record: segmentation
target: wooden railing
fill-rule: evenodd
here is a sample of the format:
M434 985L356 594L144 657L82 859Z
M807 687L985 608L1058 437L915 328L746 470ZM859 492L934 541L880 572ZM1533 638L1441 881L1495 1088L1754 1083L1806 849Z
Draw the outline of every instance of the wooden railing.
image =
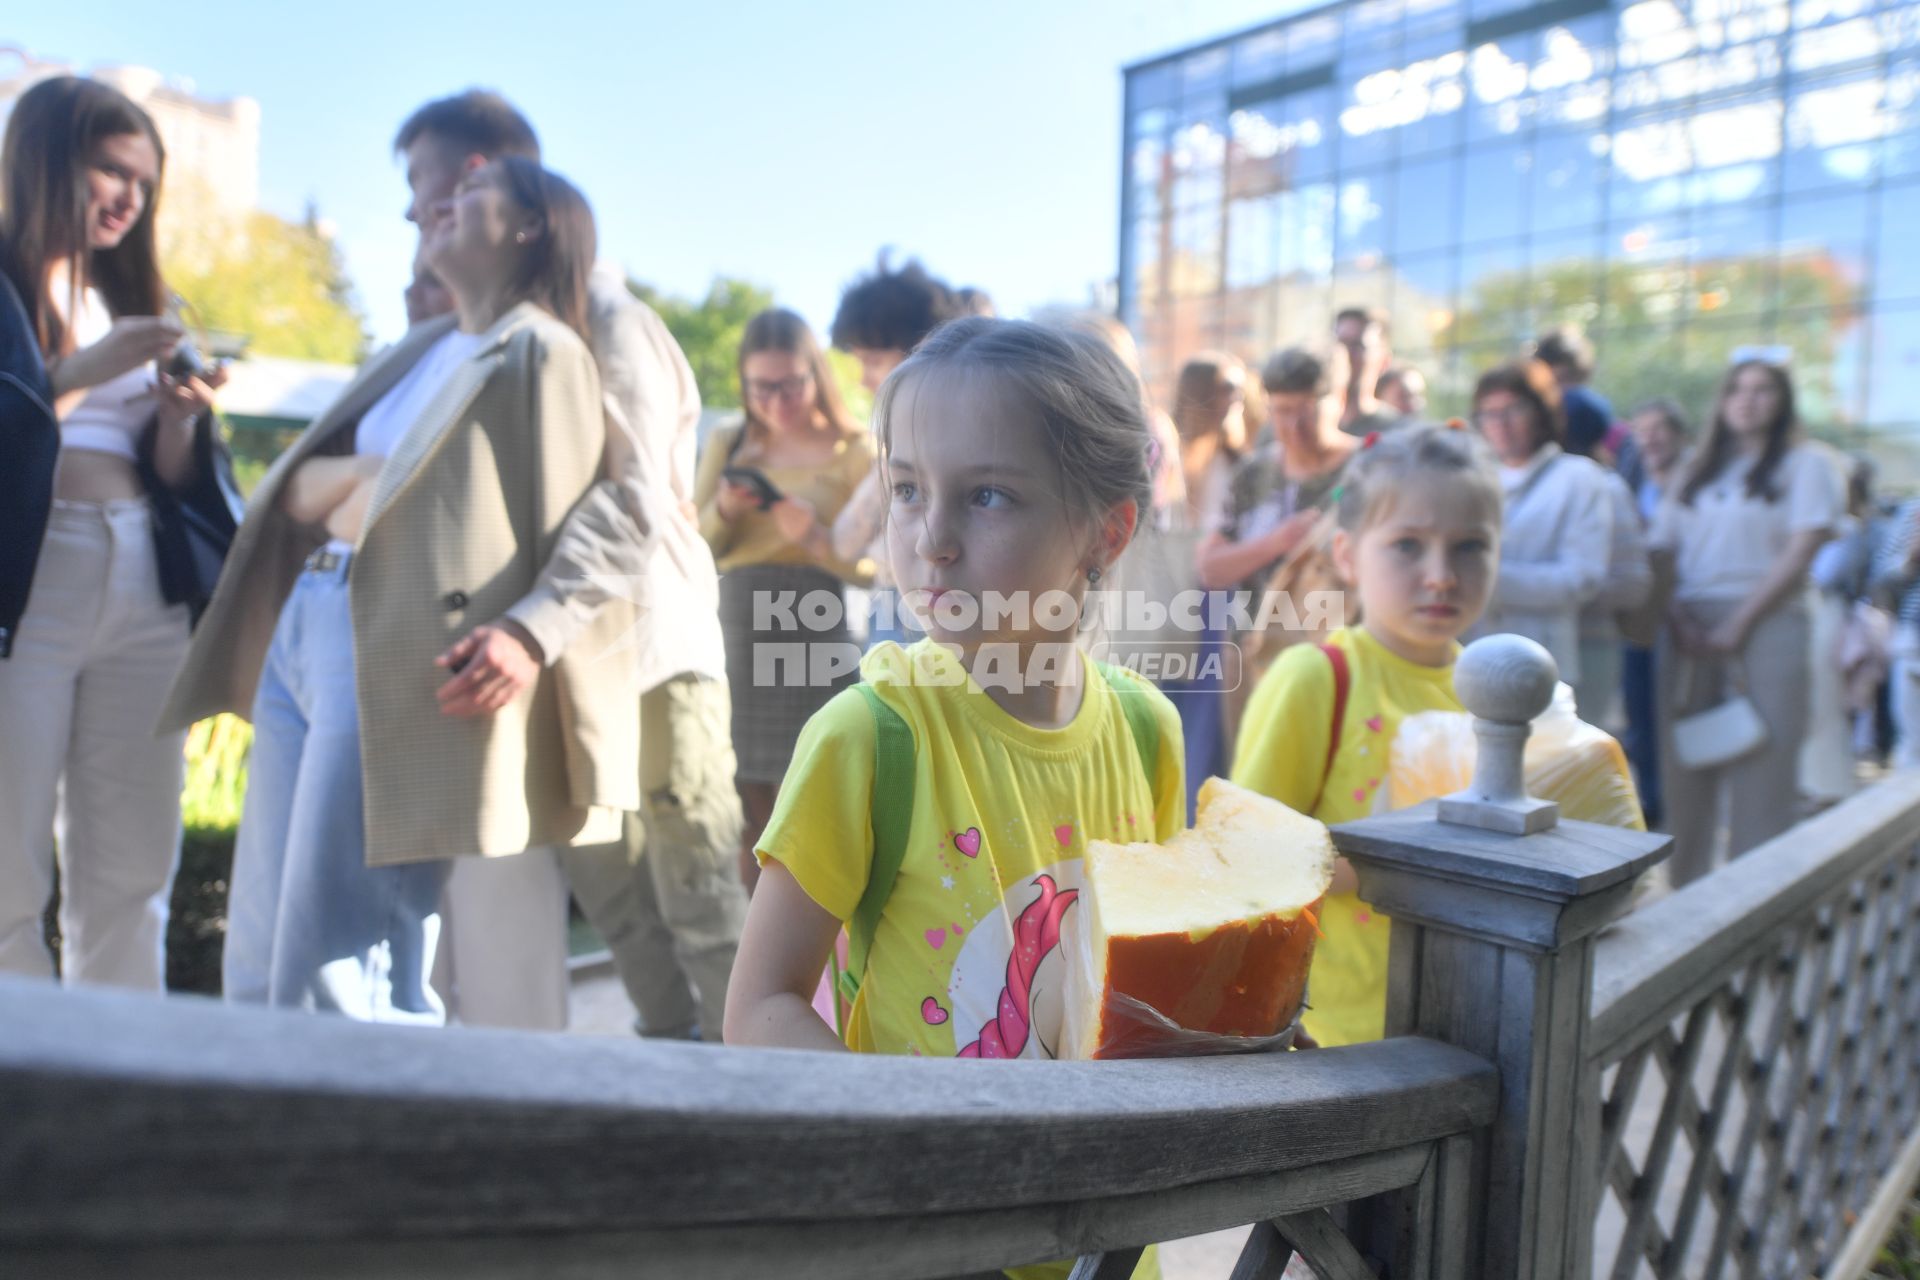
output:
M1335 829L1367 901L1393 918L1387 1040L1338 1050L1217 1059L1079 1064L891 1059L467 1031L429 1032L0 980L0 1275L75 1277L945 1277L1071 1256L1078 1280L1120 1280L1148 1243L1254 1223L1234 1280L1274 1280L1296 1249L1322 1280L1580 1280L1581 1276L1802 1277L1853 1258L1920 1150L1920 774L1893 778L1681 892L1624 919L1637 878L1666 853L1666 838L1567 821L1532 836L1496 835L1432 804ZM1501 742L1517 779L1518 724L1485 721L1482 757Z
M1583 1084L1602 1107L1603 1175L1594 1266L1598 1276L1789 1277L1829 1274L1878 1187L1890 1172L1920 1155L1920 840L1920 778L1904 776L1885 782L1624 921L1600 942L1589 1062Z
M1414 1038L1325 1052L1209 1060L1082 1064L884 1059L472 1031L429 1032L91 991L67 992L9 980L0 995L0 1275L270 1277L744 1276L935 1277L1108 1250L1109 1271L1141 1244L1249 1222L1280 1221L1253 1243L1285 1259L1278 1232L1300 1242L1325 1278L1364 1274L1324 1207L1397 1190L1434 1206L1467 1195L1472 1134L1493 1119L1497 1084L1486 1062L1457 1048ZM1432 1241L1408 1239L1406 1255L1431 1270Z

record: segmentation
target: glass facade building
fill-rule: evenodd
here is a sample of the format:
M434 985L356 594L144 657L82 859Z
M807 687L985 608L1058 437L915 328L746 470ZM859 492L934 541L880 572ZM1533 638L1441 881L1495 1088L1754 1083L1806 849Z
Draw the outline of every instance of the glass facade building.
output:
M1396 359L1423 367L1435 385L1435 410L1456 413L1473 376L1552 323L1579 322L1599 348L1599 387L1623 410L1644 397L1672 395L1702 413L1733 352L1768 347L1787 356L1800 382L1803 416L1819 434L1881 453L1911 479L1920 463L1920 4L1899 0L1347 0L1127 68L1119 285L1122 315L1136 329L1150 382L1164 394L1187 353L1220 347L1255 362L1281 344L1326 342L1335 308L1366 304L1390 316Z

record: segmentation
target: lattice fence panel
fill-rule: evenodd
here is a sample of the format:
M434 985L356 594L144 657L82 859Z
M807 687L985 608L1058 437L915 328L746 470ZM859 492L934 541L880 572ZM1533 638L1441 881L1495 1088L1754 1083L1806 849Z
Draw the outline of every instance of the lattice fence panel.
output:
M1624 1280L1738 1277L1742 1280L1798 1280L1824 1269L1920 1116L1920 850L1909 849L1826 896L1719 987L1607 1068L1602 1077L1602 1150L1608 1153L1596 1223L1595 1276Z

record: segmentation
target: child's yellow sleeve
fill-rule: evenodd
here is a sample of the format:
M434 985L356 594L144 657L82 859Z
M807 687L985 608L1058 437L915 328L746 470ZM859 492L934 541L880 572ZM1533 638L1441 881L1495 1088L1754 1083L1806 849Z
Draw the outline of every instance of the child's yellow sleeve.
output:
M808 720L799 737L772 814L754 852L760 861L777 860L821 907L843 921L851 917L867 885L873 858L871 803L875 764L875 729L871 710L857 687L842 690Z
M1313 813L1326 779L1335 695L1332 663L1316 644L1291 645L1273 664L1254 691L1240 729L1232 773L1233 782L1276 799L1302 813Z
M1163 843L1186 828L1187 809L1183 726L1177 708L1163 693L1147 684L1153 695L1155 716L1159 727L1159 755L1153 789L1155 809L1155 841Z

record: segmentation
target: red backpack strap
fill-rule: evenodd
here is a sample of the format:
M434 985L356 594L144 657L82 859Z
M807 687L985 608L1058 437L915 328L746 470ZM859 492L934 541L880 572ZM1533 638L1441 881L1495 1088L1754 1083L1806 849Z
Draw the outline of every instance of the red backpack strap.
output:
M1318 811L1334 764L1342 735L1351 682L1350 669L1343 648L1329 643L1323 643L1318 646L1331 665L1334 683L1334 702L1331 719L1330 734L1323 771L1320 793L1316 796L1314 811Z

